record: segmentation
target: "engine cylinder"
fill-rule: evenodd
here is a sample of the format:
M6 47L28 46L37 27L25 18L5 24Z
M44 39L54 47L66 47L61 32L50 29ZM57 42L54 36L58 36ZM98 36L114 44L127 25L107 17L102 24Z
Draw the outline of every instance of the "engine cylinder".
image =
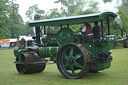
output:
M39 56L44 58L53 56L54 58L56 56L59 48L57 47L40 47L39 50Z

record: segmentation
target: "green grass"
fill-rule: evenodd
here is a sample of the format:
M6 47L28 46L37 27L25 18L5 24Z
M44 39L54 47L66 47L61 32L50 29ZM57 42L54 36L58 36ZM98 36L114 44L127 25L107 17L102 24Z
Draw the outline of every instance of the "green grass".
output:
M18 73L16 69L15 64L13 62L15 61L15 57L13 55L13 51L12 49L4 50L0 50L0 85L128 85L128 48L117 47L117 49L113 49L112 51L114 52L112 53L113 59L112 64L110 68L99 72L97 73L88 73L84 75L81 79L65 79L59 72L57 68L56 64L48 64L45 69L44 72L40 73L28 74L23 75Z

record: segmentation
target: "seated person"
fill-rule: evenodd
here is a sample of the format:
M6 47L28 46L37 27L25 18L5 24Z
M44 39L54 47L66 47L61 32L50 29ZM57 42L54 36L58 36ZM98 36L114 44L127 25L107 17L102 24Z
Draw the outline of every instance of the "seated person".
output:
M85 34L86 28L86 26L84 26L80 28L80 32L83 34Z
M86 28L85 34L88 35L92 34L92 32L91 25L89 23L85 23L83 24L87 27Z
M88 41L92 41L93 37L92 28L91 30L91 25L88 23L84 23L84 26L81 28L80 29L82 33L83 35L84 33L84 37L85 39L84 40Z
M81 32L85 34L86 35L92 34L92 32L91 25L88 23L84 23L84 25L81 29L80 27Z
M96 26L94 26L92 31L94 36L94 38L96 41L100 41L100 27L98 25L98 21L95 21L94 24Z

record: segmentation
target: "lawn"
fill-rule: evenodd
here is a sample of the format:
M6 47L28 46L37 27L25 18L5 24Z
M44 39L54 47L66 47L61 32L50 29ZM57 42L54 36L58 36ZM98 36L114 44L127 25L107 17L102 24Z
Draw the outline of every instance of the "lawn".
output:
M45 68L44 72L40 73L28 74L23 75L18 73L16 69L15 64L13 63L15 60L15 58L13 54L13 49L7 49L9 50L3 49L5 50L0 50L0 85L128 85L128 48L124 48L120 47L121 48L112 49L113 53L112 52L113 59L112 64L110 68L99 72L97 73L88 73L84 75L81 79L65 79L59 72L57 68L56 64L47 64L46 68Z

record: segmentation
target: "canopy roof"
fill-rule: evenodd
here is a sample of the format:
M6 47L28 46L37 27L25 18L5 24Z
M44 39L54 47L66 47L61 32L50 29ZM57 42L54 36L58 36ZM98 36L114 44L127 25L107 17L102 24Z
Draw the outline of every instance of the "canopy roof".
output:
M111 20L115 19L117 15L115 13L111 12L104 12L102 13L97 13L93 14L81 15L77 16L65 17L57 18L49 19L45 19L41 20L31 21L29 24L30 27L41 26L50 26L54 25L52 26L57 25L61 25L70 24L74 24L88 22L100 21L102 19L104 21L108 20L107 19L108 16L110 21Z

